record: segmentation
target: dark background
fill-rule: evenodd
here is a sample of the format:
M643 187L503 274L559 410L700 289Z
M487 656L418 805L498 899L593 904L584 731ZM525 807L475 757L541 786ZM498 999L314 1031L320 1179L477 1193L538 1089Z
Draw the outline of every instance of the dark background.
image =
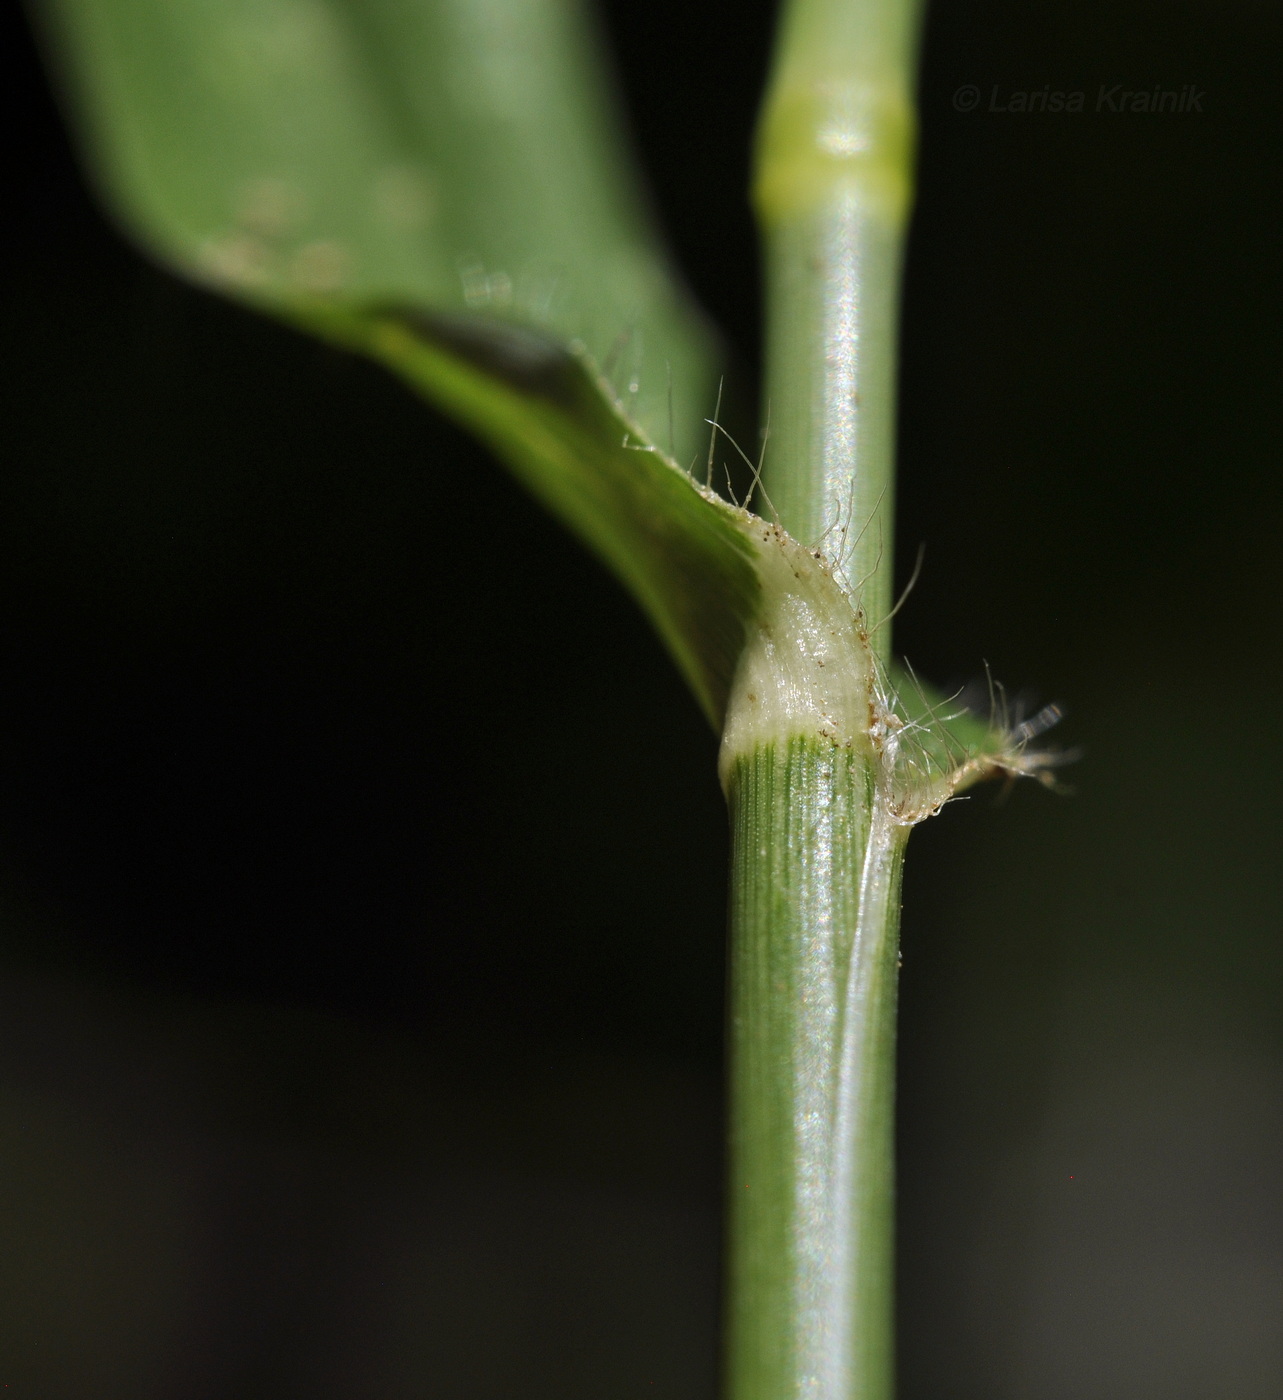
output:
M713 739L628 600L479 450L379 372L170 280L108 228L84 190L28 40L15 20L3 89L9 152L0 517L0 1384L34 1400L710 1398L716 1385L724 830ZM924 577L897 622L899 647L942 684L994 673L1068 709L1075 796L983 793L914 834L905 888L901 1115L903 1400L1265 1400L1283 1393L1283 963L1279 844L1279 190L1279 10L1258 4L1055 3L940 3L929 18L923 66L920 183L905 293L899 558L928 544ZM681 263L745 366L757 357L756 250L745 198L747 143L769 46L769 6L615 4L606 11L640 150ZM1098 87L1197 87L1205 110L1172 116L1096 112ZM1043 86L1087 94L1084 114L1020 115L985 110ZM954 110L962 83L981 87L979 111Z

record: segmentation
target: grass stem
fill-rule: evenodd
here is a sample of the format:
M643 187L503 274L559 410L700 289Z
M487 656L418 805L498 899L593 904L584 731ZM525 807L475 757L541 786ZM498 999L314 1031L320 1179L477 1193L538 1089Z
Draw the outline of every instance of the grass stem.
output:
M893 1175L895 1006L901 860L908 830L892 817L873 701L874 658L888 659L891 605L896 322L912 140L911 71L917 5L871 0L793 0L783 15L779 52L760 127L755 197L766 243L769 417L766 492L784 530L827 556L863 619L790 631L797 610L764 611L735 701L751 717L732 711L721 764L732 820L730 1288L727 1367L729 1400L889 1400L893 1385ZM831 714L868 715L854 728L796 704L798 667L823 667L819 693L837 696ZM782 696L780 714L763 715L766 696ZM843 664L850 683L832 689ZM834 665L833 646L851 653Z

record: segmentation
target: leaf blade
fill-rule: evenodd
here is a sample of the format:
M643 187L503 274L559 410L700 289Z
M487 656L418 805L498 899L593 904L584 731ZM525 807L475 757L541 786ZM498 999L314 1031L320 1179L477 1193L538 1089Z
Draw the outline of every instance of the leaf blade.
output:
M670 270L630 174L584 13L561 0L42 0L58 39L91 163L109 204L152 254L192 279L376 358L482 437L629 587L668 645L711 722L720 725L730 680L760 589L739 512L704 490L652 445L662 424L684 455L705 432L701 413L712 378L711 336Z
M615 362L618 395L637 383L634 414L656 438L667 428L671 382L677 454L684 461L702 436L701 411L712 382L712 336L670 268L638 191L585 13L561 0L66 0L43 0L98 182L125 225L158 257L183 273L269 310L314 298L355 306L392 302L441 312L483 311L584 345L599 365Z

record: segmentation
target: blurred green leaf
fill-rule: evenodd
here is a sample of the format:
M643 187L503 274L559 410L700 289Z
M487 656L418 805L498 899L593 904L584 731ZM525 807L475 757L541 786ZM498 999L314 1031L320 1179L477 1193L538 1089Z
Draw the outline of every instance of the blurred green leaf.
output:
M609 365L636 418L659 440L666 440L670 381L682 461L698 448L711 377L708 334L676 283L645 211L587 16L573 0L43 0L96 178L127 226L154 253L185 273L267 307L322 298L352 305L393 302L444 311L479 311L580 342L599 365Z
M45 0L57 63L62 63L94 176L125 225L153 254L191 278L378 357L487 440L631 588L670 646L710 718L717 722L758 587L735 511L699 489L653 443L686 462L704 436L712 373L709 334L669 270L636 187L586 16L573 0Z

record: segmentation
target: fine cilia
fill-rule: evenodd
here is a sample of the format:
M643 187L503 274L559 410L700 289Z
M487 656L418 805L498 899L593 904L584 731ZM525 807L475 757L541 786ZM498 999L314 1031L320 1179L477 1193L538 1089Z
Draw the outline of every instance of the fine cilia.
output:
M836 748L863 751L877 771L880 807L893 824L909 826L935 814L965 789L988 777L1031 777L1054 786L1056 768L1073 757L1034 744L1062 715L1052 704L1027 717L1012 710L1000 685L988 680L988 716L982 718L961 691L951 697L933 696L907 665L883 664L871 639L904 602L908 589L887 616L870 627L859 593L846 577L845 556L849 553L850 521L839 522L817 546L807 548L776 524L735 505L741 529L752 542L762 590L761 605L751 626L731 687L719 764L725 783L737 761L759 745L809 736L825 739ZM825 548L834 538L846 544L830 555ZM762 465L750 463L757 484ZM696 487L711 496L708 485Z

